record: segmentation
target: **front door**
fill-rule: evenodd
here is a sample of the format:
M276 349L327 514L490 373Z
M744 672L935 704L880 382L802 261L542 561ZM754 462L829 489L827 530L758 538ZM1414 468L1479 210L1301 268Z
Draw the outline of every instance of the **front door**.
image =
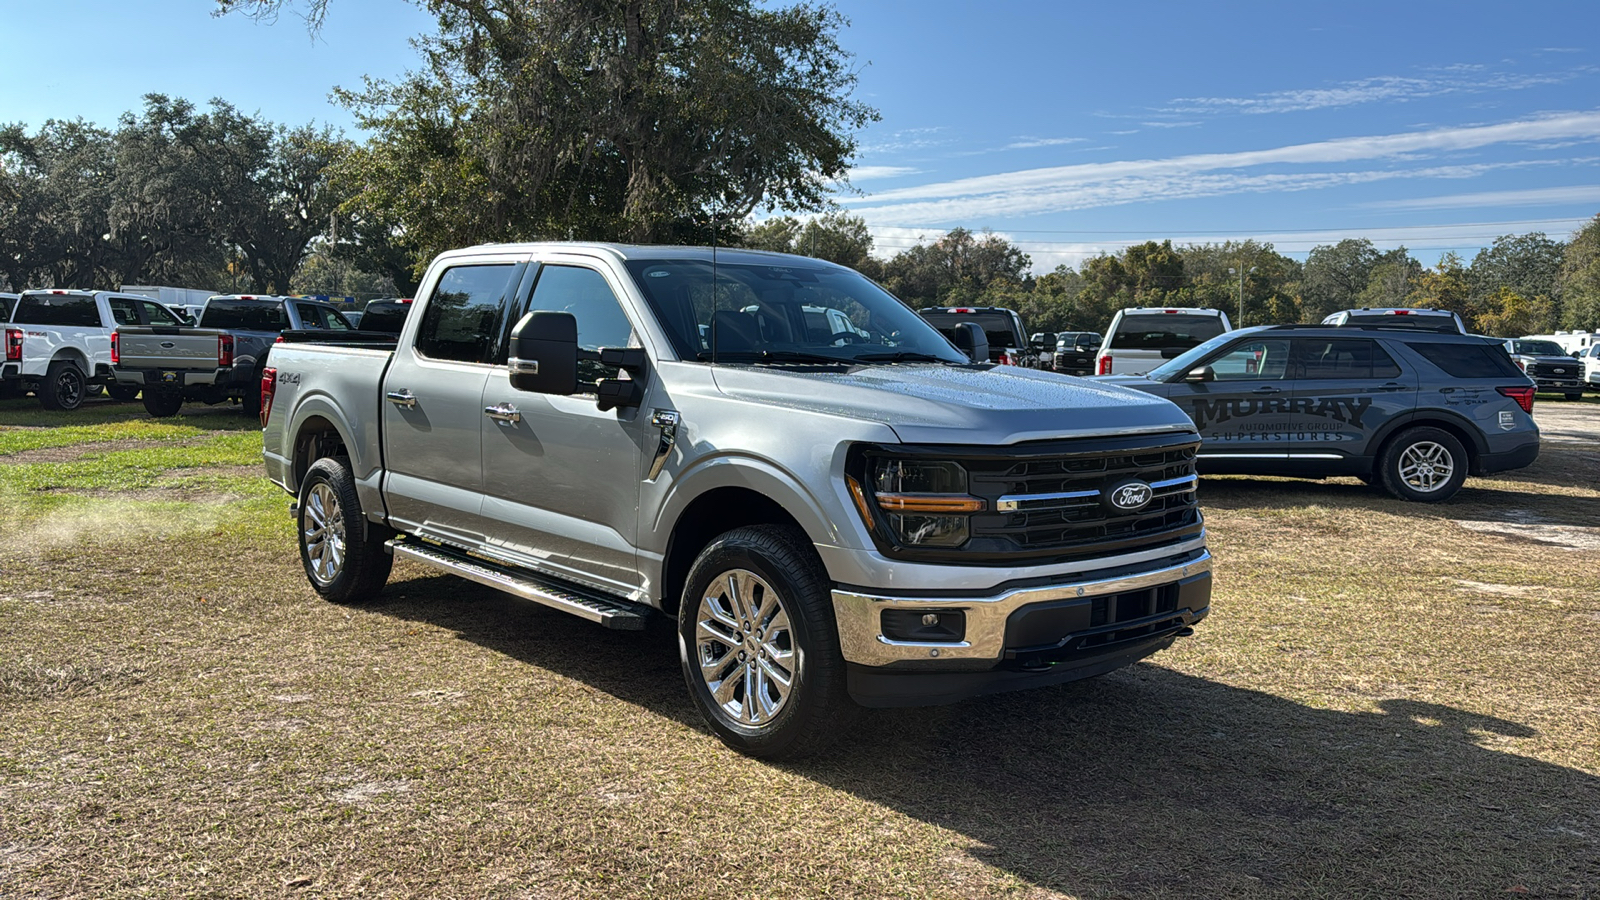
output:
M620 376L617 370L600 365L596 352L602 347L640 346L636 333L605 274L599 268L565 264L541 266L528 302L516 306L515 319L531 311L567 311L576 317L580 352L578 393L567 397L514 390L505 367L496 367L482 394L480 426L483 432L483 517L495 524L488 547L511 561L625 595L642 587L635 552L640 485L644 474L646 437L654 450L654 429L648 425L650 398L640 407L600 411L596 402L596 380Z
M1200 460L1212 462L1204 471L1224 471L1257 459L1280 458L1282 436L1293 430L1292 388L1287 376L1289 372L1289 339L1278 337L1258 337L1232 344L1205 363L1212 369L1213 380L1193 382L1183 381L1172 383L1169 398L1191 416L1202 437Z

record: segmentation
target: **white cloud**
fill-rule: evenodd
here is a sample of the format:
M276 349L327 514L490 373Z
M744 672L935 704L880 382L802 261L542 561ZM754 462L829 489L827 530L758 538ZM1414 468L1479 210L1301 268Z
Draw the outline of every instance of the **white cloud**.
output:
M921 171L913 167L897 166L855 166L849 170L849 178L851 182L898 177L913 174L917 174Z
M1019 149L1029 149L1052 146L1057 146L1085 142L1086 138L1076 137L1054 138L1037 138L1025 137L1017 141L1007 145L1003 148L1008 150Z
M1184 115L1214 113L1268 114L1298 112L1384 101L1403 102L1451 94L1521 90L1544 85L1559 84L1594 71L1593 66L1581 66L1564 72L1548 73L1486 73L1481 65L1458 63L1416 76L1380 76L1344 82L1325 88L1289 90L1264 93L1248 97L1198 97L1178 98L1160 112Z
M1581 185L1576 186L1507 191L1482 192L1412 199L1373 202L1362 205L1373 208L1416 210L1492 208L1566 205L1576 203L1600 203L1600 185Z
M1441 128L1407 133L1346 138L1242 152L1197 154L1163 159L1132 160L1038 168L907 187L840 200L874 225L938 227L969 221L1049 213L1178 197L1216 196L1233 193L1295 191L1399 178L1466 178L1509 166L1554 164L1550 161L1345 171L1246 173L1255 168L1318 165L1324 167L1379 160L1391 163L1509 143L1563 140L1600 140L1600 111L1562 114L1495 124Z

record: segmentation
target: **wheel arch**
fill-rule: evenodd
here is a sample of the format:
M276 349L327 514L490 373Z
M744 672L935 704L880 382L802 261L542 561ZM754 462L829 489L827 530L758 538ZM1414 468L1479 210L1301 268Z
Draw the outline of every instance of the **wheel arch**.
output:
M1441 412L1419 413L1409 419L1388 426L1373 444L1375 448L1371 453L1375 470L1385 451L1392 442L1409 430L1422 427L1433 427L1448 432L1461 443L1466 452L1469 473L1478 474L1482 455L1487 452L1486 443L1477 429L1471 426L1463 419L1452 414Z
M755 525L780 525L794 528L814 540L794 515L780 503L766 494L748 487L736 486L719 486L700 494L687 504L674 520L663 557L660 584L660 609L669 615L676 614L689 572L700 552L719 535L738 528Z

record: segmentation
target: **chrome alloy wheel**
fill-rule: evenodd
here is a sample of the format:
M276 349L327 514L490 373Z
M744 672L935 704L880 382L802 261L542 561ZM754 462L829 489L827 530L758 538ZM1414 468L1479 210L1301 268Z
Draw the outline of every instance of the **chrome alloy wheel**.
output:
M320 584L329 584L340 575L344 566L346 554L346 525L340 503L332 487L325 482L319 481L310 487L306 501L302 529L302 537L311 576Z
M1455 471L1454 459L1448 449L1441 444L1429 441L1420 441L1405 448L1400 455L1398 465L1401 480L1410 488L1421 493L1427 493L1440 489L1450 481Z
M695 645L698 668L715 704L734 721L747 727L767 724L781 712L789 698L802 660L781 596L764 579L747 569L732 569L724 572L707 586L696 614Z

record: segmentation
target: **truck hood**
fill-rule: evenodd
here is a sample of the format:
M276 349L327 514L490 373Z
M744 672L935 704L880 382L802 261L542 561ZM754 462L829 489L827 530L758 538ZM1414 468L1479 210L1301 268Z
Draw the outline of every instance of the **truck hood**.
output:
M1558 366L1569 366L1581 369L1583 361L1569 356L1555 356L1518 354L1513 357L1526 363L1536 363L1541 365Z
M862 366L846 371L792 371L773 367L719 366L714 369L715 383L725 396L775 407L884 423L905 443L1000 444L1068 437L1193 429L1192 422L1180 409L1165 399L1122 387L1008 366L979 369L927 364Z

